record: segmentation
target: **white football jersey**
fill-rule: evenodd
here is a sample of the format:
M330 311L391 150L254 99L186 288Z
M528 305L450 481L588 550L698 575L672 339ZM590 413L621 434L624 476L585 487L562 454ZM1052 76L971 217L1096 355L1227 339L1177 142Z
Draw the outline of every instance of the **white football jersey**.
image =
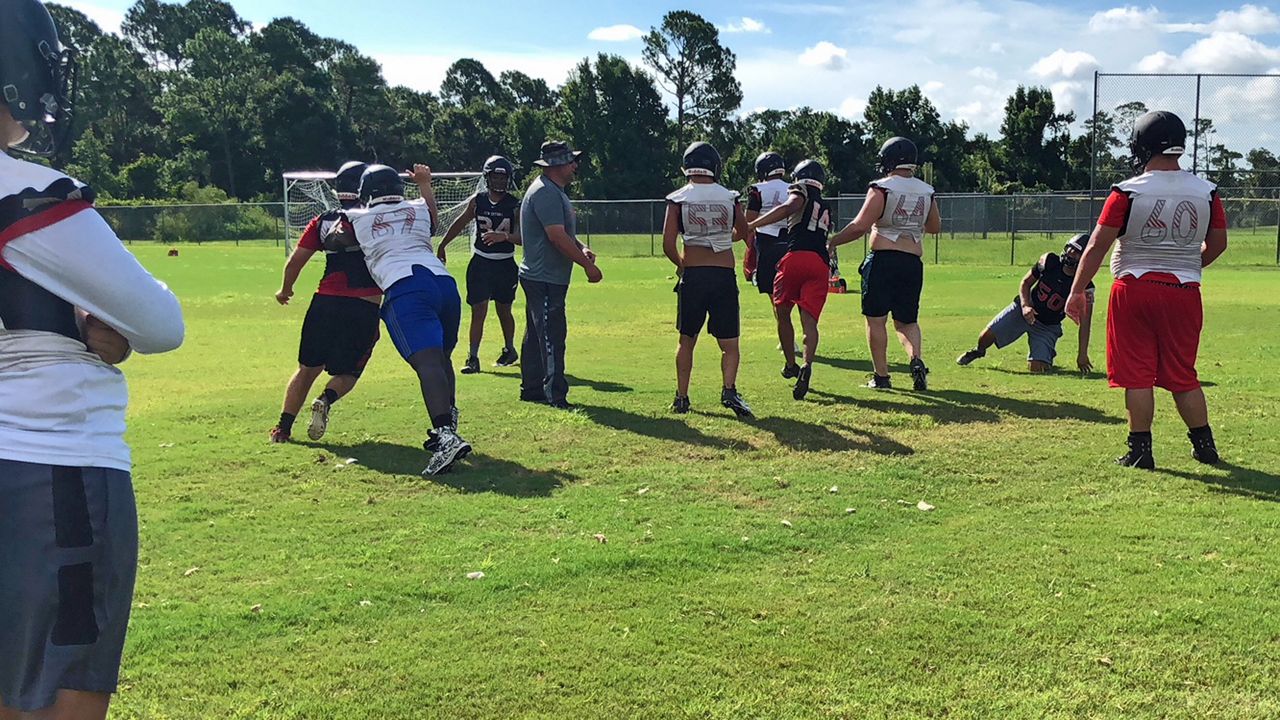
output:
M1113 277L1125 275L1140 277L1149 272L1174 274L1182 283L1199 282L1202 274L1201 247L1209 230L1212 204L1216 185L1187 171L1158 171L1146 173L1117 184L1113 189L1127 195L1130 202L1128 220L1120 235L1111 260Z
M705 247L717 252L733 249L733 222L738 194L716 183L690 183L665 198L670 202L680 206L681 216L681 230L686 246Z
M760 216L763 216L779 205L783 204L787 201L790 184L779 178L774 178L769 180L753 184L752 189L760 195L761 201ZM757 233L762 233L775 238L779 237L787 228L787 219L769 225L757 228Z
M357 240L364 252L367 265L376 283L385 291L399 280L412 275L414 266L422 266L434 275L449 276L448 271L435 254L432 238L432 222L425 200L417 200L380 204L370 207L345 211L354 228Z
M871 186L882 190L885 195L885 204L883 213L873 226L873 231L895 243L903 236L908 236L918 244L922 243L925 225L933 200L934 188L918 178L898 175L890 175L879 180L872 182Z

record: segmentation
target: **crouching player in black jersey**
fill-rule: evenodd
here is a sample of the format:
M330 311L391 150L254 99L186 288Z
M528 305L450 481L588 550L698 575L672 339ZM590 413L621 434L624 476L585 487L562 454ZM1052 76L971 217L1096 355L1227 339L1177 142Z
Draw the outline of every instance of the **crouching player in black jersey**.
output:
M704 142L695 142L685 152L681 169L690 181L687 185L668 196L663 239L664 252L676 267L680 278L676 287L678 301L676 326L680 336L676 358L677 390L672 408L675 413L686 413L691 409L688 394L695 345L705 322L709 333L717 339L722 353L721 365L723 380L721 403L740 417L752 417L752 411L735 388L739 362L740 308L732 245L735 239L745 239L748 231L736 194L717 183L721 167L721 157L714 147ZM684 253L677 246L677 235L684 238Z
M977 346L958 357L957 363L964 366L984 356L990 347L1004 348L1026 335L1029 343L1028 369L1034 373L1051 372L1056 354L1056 346L1063 333L1062 327L1066 303L1076 270L1089 239L1088 234L1077 234L1065 245L1062 254L1046 253L1028 272L1021 282L1018 297L992 320L980 335ZM1087 312L1082 315L1078 337L1077 367L1083 374L1093 369L1088 352L1095 287L1090 282L1087 289Z
M466 375L480 372L479 351L490 300L494 301L504 337L504 347L496 363L500 367L512 366L519 360L514 345L515 323L512 308L519 282L519 270L515 258L515 247L521 244L519 224L516 217L522 202L508 191L514 179L514 166L506 157L492 155L482 166L487 190L472 197L463 213L450 226L437 248L437 256L443 263L446 259L445 247L474 219L475 225L472 254L466 273L466 302L471 308L469 353L461 372Z

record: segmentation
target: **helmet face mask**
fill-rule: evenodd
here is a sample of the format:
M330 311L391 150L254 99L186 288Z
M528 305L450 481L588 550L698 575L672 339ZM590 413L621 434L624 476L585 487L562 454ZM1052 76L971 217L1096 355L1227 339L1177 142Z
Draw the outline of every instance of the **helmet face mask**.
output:
M61 46L51 15L38 0L17 0L5 3L10 7L0 19L0 101L15 121L25 129L27 136L10 146L17 152L49 157L66 145L71 127L71 117L78 73L75 49Z
M1072 238L1064 245L1061 257L1062 264L1068 267L1074 267L1078 265L1086 248L1090 237L1086 234L1078 234Z
M488 158L482 168L482 174L488 191L501 194L508 193L514 177L515 171L514 166L506 157L496 155Z

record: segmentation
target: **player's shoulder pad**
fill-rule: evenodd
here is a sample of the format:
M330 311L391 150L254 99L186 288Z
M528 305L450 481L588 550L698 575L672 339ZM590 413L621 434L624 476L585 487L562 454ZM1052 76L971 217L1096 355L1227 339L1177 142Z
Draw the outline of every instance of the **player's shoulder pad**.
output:
M4 159L0 162L0 231L23 219L65 202L77 201L93 204L96 195L91 188L53 169L34 163L16 160L0 153Z

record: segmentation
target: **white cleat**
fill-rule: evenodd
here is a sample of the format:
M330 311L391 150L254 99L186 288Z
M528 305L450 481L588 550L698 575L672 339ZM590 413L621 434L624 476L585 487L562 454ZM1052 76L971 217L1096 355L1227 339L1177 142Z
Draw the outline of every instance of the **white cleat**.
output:
M330 414L331 404L322 396L314 400L311 407L312 413L311 419L308 429L308 436L311 440L316 441L322 439L326 432Z
M437 439L436 450L431 457L427 466L421 474L429 477L445 473L452 467L454 463L466 457L472 450L471 446L449 427L436 429Z

